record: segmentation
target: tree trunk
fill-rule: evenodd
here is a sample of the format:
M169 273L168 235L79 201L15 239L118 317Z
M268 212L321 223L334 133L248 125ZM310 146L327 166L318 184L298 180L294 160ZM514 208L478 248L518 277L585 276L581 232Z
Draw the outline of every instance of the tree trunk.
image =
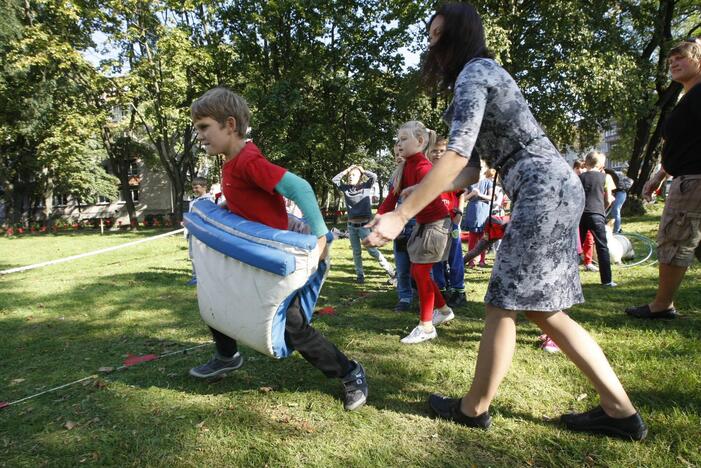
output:
M138 229L138 221L136 211L131 192L131 188L129 184L128 168L130 164L130 161L123 160L121 161L114 161L116 164L118 176L120 183L120 189L122 194L122 198L125 202L129 218L130 226L134 229Z
M679 93L678 84L673 83L665 88L667 66L666 59L667 46L671 38L671 25L674 14L675 0L660 0L658 8L657 22L652 37L644 49L638 61L642 70L647 64L657 49L657 65L656 88L658 97L656 103L636 120L636 132L627 173L635 181L630 194L640 196L644 185L650 175L661 136L661 129L668 111L674 104ZM657 115L658 117L655 129L651 136L650 131Z

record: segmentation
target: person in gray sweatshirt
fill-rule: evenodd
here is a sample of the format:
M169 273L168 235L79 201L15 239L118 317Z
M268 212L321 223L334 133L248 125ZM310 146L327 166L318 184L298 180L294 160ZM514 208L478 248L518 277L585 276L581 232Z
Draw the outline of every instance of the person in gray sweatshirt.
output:
M372 188L377 179L377 175L357 165L352 165L335 176L332 181L344 195L348 219L348 232L351 244L356 274L356 281L359 285L364 283L364 273L363 269L361 240L369 234L370 230L364 227L373 217L371 204ZM392 266L376 247L368 247L366 251L377 260L390 278L390 283L394 284L395 278L395 272ZM362 176L366 179L361 183ZM346 177L346 183L342 180Z

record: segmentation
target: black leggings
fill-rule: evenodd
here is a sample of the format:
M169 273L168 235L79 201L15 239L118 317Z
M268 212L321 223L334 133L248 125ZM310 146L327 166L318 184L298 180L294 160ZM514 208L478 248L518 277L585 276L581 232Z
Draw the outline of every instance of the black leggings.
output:
M308 323L299 306L299 298L297 295L288 308L286 316L285 335L285 341L287 345L295 349L311 364L330 378L336 377L340 378L346 375L352 370L353 366L348 358L332 343L316 330ZM215 343L217 352L220 356L226 358L234 356L237 351L237 342L232 338L210 327Z
M579 229L581 242L583 243L588 230L592 232L598 259L601 284L607 284L612 281L612 276L609 251L607 245L605 222L605 217L600 214L584 213L580 221Z

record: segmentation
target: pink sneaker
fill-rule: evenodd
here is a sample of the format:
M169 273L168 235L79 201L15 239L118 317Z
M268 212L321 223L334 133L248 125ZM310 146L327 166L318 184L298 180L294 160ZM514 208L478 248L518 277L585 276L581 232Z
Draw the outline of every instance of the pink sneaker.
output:
M547 338L542 344L540 347L543 351L550 353L555 353L560 351L559 347L557 345L551 338L547 337Z

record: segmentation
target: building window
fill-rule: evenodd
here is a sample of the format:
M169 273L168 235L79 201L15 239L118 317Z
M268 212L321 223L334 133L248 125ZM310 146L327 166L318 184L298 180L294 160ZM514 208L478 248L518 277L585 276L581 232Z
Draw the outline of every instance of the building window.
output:
M132 199L132 200L134 203L138 203L139 201L139 188L137 187L135 188L131 188L130 191Z
M98 195L97 204L101 204L102 205L111 203L111 200L104 196L100 195Z
M129 164L128 172L128 176L131 177L135 177L139 176L139 170L138 163L136 160L132 160Z
M68 204L69 196L66 194L54 194L52 198L52 202L53 206L65 206Z

